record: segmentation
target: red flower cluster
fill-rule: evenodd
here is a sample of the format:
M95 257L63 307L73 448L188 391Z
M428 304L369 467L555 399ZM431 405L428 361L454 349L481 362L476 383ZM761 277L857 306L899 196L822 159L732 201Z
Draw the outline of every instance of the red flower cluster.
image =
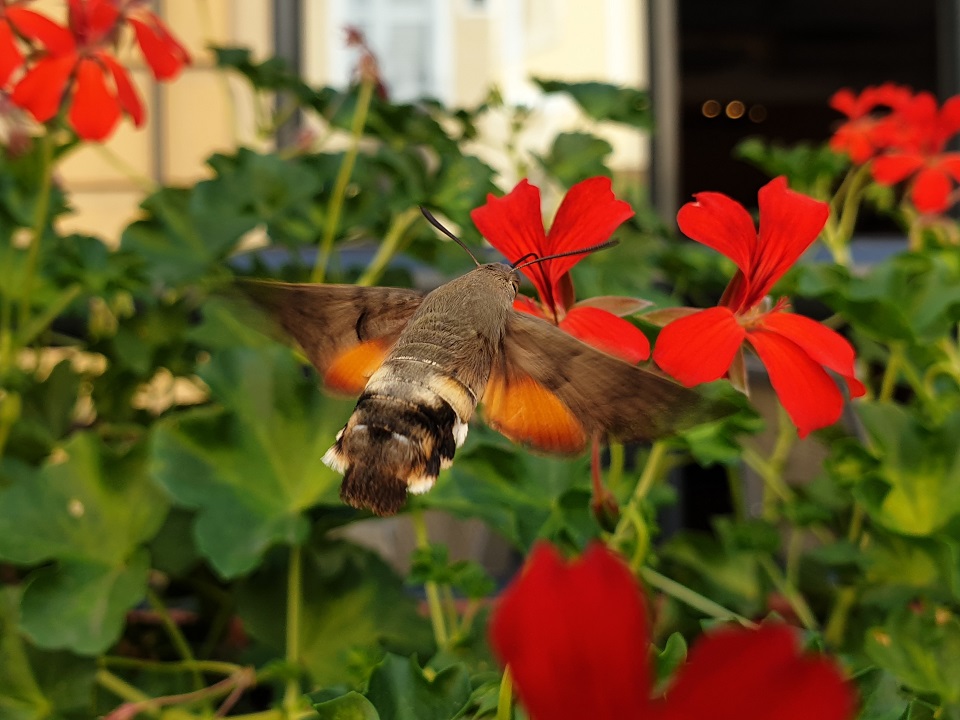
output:
M634 214L629 204L615 198L607 177L594 177L574 185L563 199L549 232L544 230L539 189L523 179L507 196L497 198L490 194L485 205L472 211L471 217L483 236L513 264L523 258L542 257L592 246L607 240L615 229ZM569 271L585 255L573 255L527 266L521 270L533 283L540 297L540 303L519 295L514 304L515 309L546 319L568 333L595 347L632 363L649 358L650 343L642 332L621 317L636 312L648 303L630 298L600 297L574 303L574 291Z
M678 214L678 223L683 233L731 258L739 269L725 291L718 307L697 311L690 308L685 315L666 325L659 335L653 357L661 368L688 387L725 376L747 340L766 366L773 387L801 436L836 422L842 412L843 396L824 368L842 375L853 398L864 395L866 389L854 376L854 352L852 346L833 330L805 317L786 312L787 304L783 299L770 308L766 297L776 282L815 240L828 218L828 205L788 189L786 179L780 176L759 190L760 228L758 233L748 212L741 205L723 194L707 192L697 194L694 202L685 204Z
M12 87L11 101L26 110L39 122L48 122L69 104L68 121L79 137L88 140L103 140L112 133L122 114L127 114L138 128L145 121L143 105L126 69L118 62L113 53L124 25L129 24L133 29L136 41L157 80L173 79L190 59L187 52L142 0L69 0L68 27L63 27L43 15L22 6L26 3L0 0L0 85L9 88L19 70L19 78ZM26 55L21 48L24 42L28 48Z
M755 631L741 628L713 631L699 640L662 698L651 698L648 627L644 603L633 576L623 562L603 545L594 545L578 560L566 565L555 549L545 543L535 547L522 574L505 590L490 622L490 642L501 661L510 666L519 698L533 720L563 720L567 718L591 718L595 720L680 720L688 718L767 720L844 720L852 716L855 701L853 691L844 680L839 668L827 658L800 654L793 629L785 625L767 625Z
M847 89L838 91L830 100L831 107L847 115L848 119L838 127L829 144L834 150L848 153L855 164L863 164L872 160L870 171L874 180L881 185L891 185L911 179L910 198L917 210L923 213L941 213L957 201L952 191L955 183L960 182L960 153L945 151L946 145L960 130L960 96L951 97L940 107L933 95L927 92L914 93L908 88L891 84L865 88L858 96Z

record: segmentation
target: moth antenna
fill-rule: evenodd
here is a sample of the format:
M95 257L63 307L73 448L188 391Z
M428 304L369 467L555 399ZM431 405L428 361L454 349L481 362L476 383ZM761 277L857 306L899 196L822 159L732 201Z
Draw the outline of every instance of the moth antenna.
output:
M518 265L528 258L530 257L537 258L538 256L536 252L528 252L520 257L518 260L511 264L511 268L516 269Z
M568 256L582 254L590 254L597 251L615 246L620 243L616 238L608 241L587 247L542 257L536 257L532 260L518 265L513 265L514 269L519 270L525 267L548 260Z
M455 242L465 250L478 267L481 265L468 247L457 237L438 221L432 213L423 206L418 206L421 212L427 221L444 234Z

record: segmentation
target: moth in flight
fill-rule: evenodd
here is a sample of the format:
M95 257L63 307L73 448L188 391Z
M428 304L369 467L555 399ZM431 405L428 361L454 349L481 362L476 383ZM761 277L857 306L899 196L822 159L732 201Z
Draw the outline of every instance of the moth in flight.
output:
M347 504L385 516L397 513L409 493L424 493L433 486L441 468L449 467L480 402L486 423L516 443L544 452L567 455L582 453L590 436L609 436L625 442L658 439L722 414L700 395L656 373L628 363L585 344L546 321L513 309L522 268L560 255L535 258L512 265L476 262L477 268L425 294L410 289L246 281L241 284L246 294L267 310L300 345L330 391L360 395L355 409L323 460L344 476L340 496ZM574 252L588 253L614 243L605 243Z

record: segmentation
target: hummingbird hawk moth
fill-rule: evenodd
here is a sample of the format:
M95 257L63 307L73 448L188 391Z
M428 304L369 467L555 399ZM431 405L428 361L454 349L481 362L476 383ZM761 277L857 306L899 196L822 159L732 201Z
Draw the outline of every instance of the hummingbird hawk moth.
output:
M407 495L427 492L467 437L468 424L480 402L486 423L516 443L553 454L579 454L591 436L610 436L623 441L653 440L718 415L698 394L654 372L633 365L591 347L544 320L513 309L523 266L557 257L551 256L512 266L501 263L479 264L470 272L427 293L398 288L246 281L242 288L298 342L330 391L360 395L355 409L323 460L344 476L340 496L348 504L383 516L395 514L405 503ZM574 251L583 254L614 243Z

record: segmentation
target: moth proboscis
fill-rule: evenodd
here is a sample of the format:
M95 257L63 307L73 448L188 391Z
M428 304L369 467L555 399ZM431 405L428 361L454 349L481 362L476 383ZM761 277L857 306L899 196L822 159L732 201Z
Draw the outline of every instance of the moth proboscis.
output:
M727 413L697 394L656 372L630 364L587 345L548 322L513 309L523 265L479 264L475 269L425 294L407 289L345 285L243 281L240 287L298 342L331 391L360 395L355 409L323 460L345 476L340 491L345 503L383 515L394 515L404 504L408 493L424 493L433 486L441 469L449 466L467 434L468 424L481 401L486 423L513 441L548 454L581 454L590 436L609 436L625 442L657 439ZM607 243L580 251L587 252L612 244Z

